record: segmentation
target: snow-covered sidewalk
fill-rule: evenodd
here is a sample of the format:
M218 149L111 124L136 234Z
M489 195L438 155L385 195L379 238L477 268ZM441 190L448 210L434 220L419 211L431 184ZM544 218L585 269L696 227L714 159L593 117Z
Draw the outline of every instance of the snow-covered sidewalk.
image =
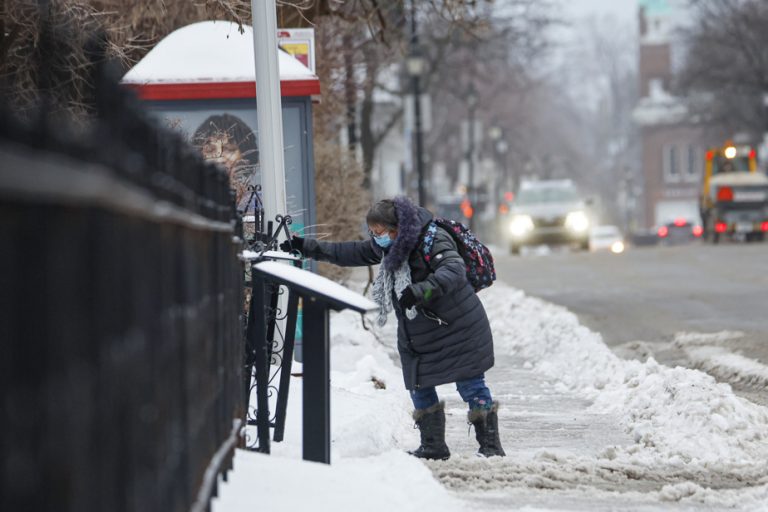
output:
M566 309L532 298L499 282L481 294L494 330L497 364L486 376L500 408L502 439L508 457L485 460L474 456L476 444L467 424L465 407L451 385L438 390L447 403L448 443L453 455L449 461L424 463L403 453L419 444L410 415L411 406L393 352L395 319L382 330L365 331L358 314L342 313L332 316L332 466L300 461L301 379L292 381L285 443L273 445L272 456L237 451L234 470L213 505L216 512L236 512L261 508L267 510L298 510L447 511L460 510L695 510L707 509L768 510L768 410L733 395L730 387L699 371L618 359L595 334L579 324L578 319Z

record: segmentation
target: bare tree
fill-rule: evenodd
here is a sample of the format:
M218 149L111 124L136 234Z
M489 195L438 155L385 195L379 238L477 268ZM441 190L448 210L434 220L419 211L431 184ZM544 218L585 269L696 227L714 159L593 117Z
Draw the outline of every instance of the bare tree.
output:
M688 54L679 81L679 87L691 96L693 110L706 122L723 126L731 131L751 132L755 135L764 129L764 120L760 103L762 95L768 92L768 4L763 0L691 0L691 6L695 14L695 21L684 33L688 48Z
M377 112L376 95L382 91L397 96L403 96L400 84L392 84L386 79L403 62L408 50L409 33L406 27L406 15L403 1L389 2L362 1L333 4L338 8L330 8L314 5L301 9L295 6L285 8L284 23L297 23L299 27L314 23L320 39L318 61L324 60L326 69L324 97L335 96L343 98L344 108L328 118L329 124L323 125L323 129L341 132L340 122L345 123L348 143L353 147L359 142L364 174L364 188L368 187L376 150L390 131L402 118L402 105L388 113ZM475 8L475 2L459 0L433 0L428 2L419 2L417 14L422 24L441 24L453 31L469 31L482 24ZM426 35L422 38L425 48L431 48L438 42ZM428 71L428 75L434 72L438 65L432 65ZM332 108L338 108L337 102L333 101ZM319 110L327 110L325 103ZM291 9L298 14L290 15Z
M510 151L504 156L509 162L510 173L519 176L523 171L523 163L533 159L536 145L539 138L536 134L537 103L544 99L535 95L538 88L542 86L540 68L549 48L547 29L557 21L549 2L510 1L498 4L492 11L484 13L486 23L478 30L470 32L435 32L447 41L436 47L443 50L441 54L434 53L431 60L442 62L428 82L434 105L441 105L433 108L433 130L427 138L427 146L431 161L443 162L450 177L456 180L461 162L466 159L460 136L462 123L467 121L470 107L467 103L468 91L472 88L479 98L473 115L485 125L502 127ZM486 154L492 154L495 148L485 147Z
M250 20L250 2L245 0L167 0L160 2L146 0L0 0L0 90L7 102L20 112L28 112L38 104L40 91L45 88L48 101L48 108L58 112L75 114L75 119L87 115L91 110L87 99L89 87L88 76L89 59L85 49L87 40L102 31L105 37L108 56L117 59L126 69L143 57L155 44L172 31L193 22L210 19L224 19L243 24ZM68 46L54 51L39 40L49 31L58 32L57 40ZM45 69L46 73L41 76L40 69Z
M385 78L397 73L408 51L409 34L406 25L405 1L353 0L345 3L335 0L278 0L279 25L285 27L315 26L317 36L318 74L321 80L322 102L315 108L315 150L318 156L318 180L329 180L329 197L318 196L318 219L336 237L354 236L356 228L350 220L359 218L368 197L359 192L366 189L377 147L403 116L401 104L384 115L377 111L376 95L384 91L397 97L403 94L399 84ZM101 30L106 35L110 55L122 62L125 70L140 59L169 32L194 22L208 19L230 20L242 25L250 22L250 0L0 0L0 91L19 110L31 113L39 103L39 90L46 89L49 97L47 107L84 119L92 111L88 96L88 56L83 49L89 37ZM518 66L518 72L503 78L501 73L496 88L503 88L502 81L523 75L520 64L531 49L542 40L537 33L538 3L533 0L506 0L497 4L506 6L506 22L501 23L494 2L476 0L426 0L416 2L418 20L423 30L421 40L429 65L424 86L436 92L484 67L487 74L493 71L486 59L474 51L492 54L495 43L507 46L498 54L510 69ZM65 56L61 61L46 62L53 72L45 84L37 73L47 55L45 44L40 44L40 29L45 22L58 31L70 31L69 48L56 54ZM346 130L348 145L354 147L356 142L362 155L360 168L354 161L355 151L343 146L338 135ZM337 209L338 197L362 197L362 202L348 201L349 209Z
M582 184L600 197L604 215L616 221L621 220L617 198L622 187L626 193L627 180L637 180L640 172L639 157L639 135L631 117L632 111L637 102L638 93L636 41L623 35L633 29L621 23L612 16L589 18L575 25L580 37L572 52L565 59L569 78L564 84L564 94L571 98L585 125L583 152L588 161L587 167L578 171L578 177Z

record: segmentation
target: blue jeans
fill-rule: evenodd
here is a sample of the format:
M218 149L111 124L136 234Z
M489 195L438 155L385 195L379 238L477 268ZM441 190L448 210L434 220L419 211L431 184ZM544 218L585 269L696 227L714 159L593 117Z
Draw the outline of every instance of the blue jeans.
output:
M470 409L490 409L492 402L491 392L484 382L484 373L479 376L456 382L456 388L462 398L468 405ZM437 404L439 400L435 387L424 387L409 391L415 409L425 409Z

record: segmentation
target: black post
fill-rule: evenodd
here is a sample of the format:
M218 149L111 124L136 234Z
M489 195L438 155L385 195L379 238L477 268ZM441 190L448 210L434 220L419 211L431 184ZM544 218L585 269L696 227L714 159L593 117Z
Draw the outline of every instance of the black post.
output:
M275 428L273 438L274 442L280 442L283 440L289 391L293 355L298 312L298 304L299 298L297 294L289 291L289 298L287 308L287 318L280 374L280 380L276 408Z
M269 412L268 398L269 364L268 352L269 348L269 341L267 337L266 315L264 305L266 287L263 277L253 278L252 299L252 316L248 322L253 324L251 333L253 337L248 342L254 348L253 352L257 393L257 413L256 417L258 442L258 451L264 453L270 453Z
M303 371L303 459L330 464L330 378L329 313L327 305L313 297L305 297L303 303L304 362Z
M474 231L475 227L474 219L475 219L477 207L476 202L474 180L475 169L474 166L475 139L475 108L473 103L469 106L468 149L468 195L472 210L472 214L469 220L469 229Z
M250 285L252 292L246 328L245 352L243 377L244 392L245 420L248 421L250 399L253 373L256 357L255 355L258 344L258 337L256 321L257 315L264 315L264 293L256 294L256 277L252 276ZM263 285L260 286L263 292Z
M414 101L414 126L415 148L415 159L418 181L418 203L423 206L426 205L426 194L424 184L423 142L422 129L420 91L420 76L414 72L411 78ZM415 0L411 0L411 20L412 26L411 49L412 54L416 55L418 51L418 39Z
M271 364L272 354L274 345L275 329L276 331L278 312L278 303L280 291L280 286L275 283L268 283L266 287L269 294L269 306L267 320L266 343L267 365L268 369Z
M768 91L763 94L763 116L764 124L763 128L764 130L762 143L763 147L762 149L764 153L763 159L768 161ZM763 172L768 172L768 162L762 162L763 166L764 164Z

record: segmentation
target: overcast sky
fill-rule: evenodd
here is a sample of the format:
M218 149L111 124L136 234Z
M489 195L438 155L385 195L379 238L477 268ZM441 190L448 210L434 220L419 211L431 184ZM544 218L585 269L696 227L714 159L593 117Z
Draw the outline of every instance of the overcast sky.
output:
M636 16L637 8L637 0L559 0L570 17L579 17L606 14L614 14L617 18L628 21L632 19Z
M556 0L562 7L561 16L566 25L555 27L550 34L553 41L560 49L553 52L554 61L559 62L561 58L564 58L563 51L567 52L569 47L578 44L583 35L585 19L590 18L610 18L610 24L625 30L634 35L637 28L637 8L638 0Z
M563 93L588 105L596 104L600 97L601 86L599 73L592 74L584 72L584 65L573 65L581 58L588 32L587 26L593 25L587 19L597 18L597 26L611 34L621 34L622 38L637 38L637 10L638 0L554 0L563 7L559 14L565 25L557 25L550 30L550 39L553 44L550 50L548 62L541 67L545 75L557 76L556 82L563 86ZM636 60L633 54L629 58Z

